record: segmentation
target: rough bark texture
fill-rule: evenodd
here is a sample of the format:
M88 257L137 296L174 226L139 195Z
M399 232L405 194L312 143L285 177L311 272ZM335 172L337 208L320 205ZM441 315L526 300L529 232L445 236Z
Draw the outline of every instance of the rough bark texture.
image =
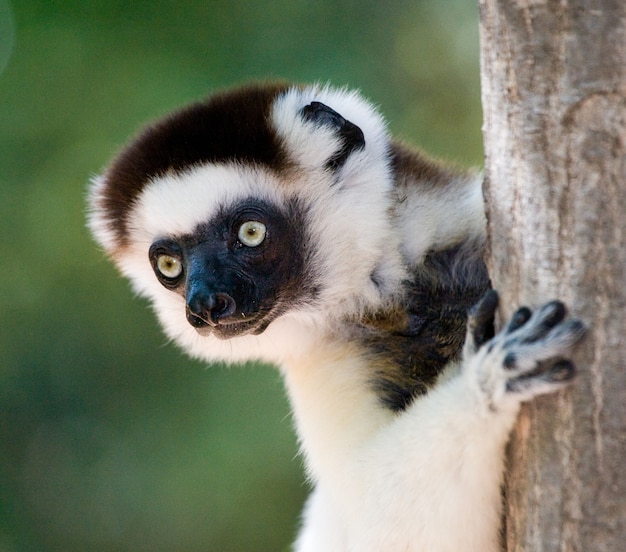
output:
M507 317L518 304L536 305L556 296L566 301L574 315L590 325L590 333L575 358L580 375L572 388L556 396L544 397L524 407L509 446L509 470L506 483L505 536L507 551L612 552L626 551L626 0L480 0L481 56L486 162L486 195L491 246L490 269L494 285L501 293L503 315Z

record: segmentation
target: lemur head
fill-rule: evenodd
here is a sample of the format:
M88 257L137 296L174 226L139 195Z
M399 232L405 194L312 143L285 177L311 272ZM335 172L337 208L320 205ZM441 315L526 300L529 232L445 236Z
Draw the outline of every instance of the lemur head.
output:
M91 187L89 225L95 237L141 295L149 297L167 333L193 354L206 357L237 356L232 341L247 345L285 317L316 322L358 315L363 309L378 308L404 275L390 215L392 182L385 125L374 109L355 93L316 86L302 87L275 84L251 86L223 93L179 111L144 129L114 160L102 176L95 178ZM218 344L227 338L229 347Z

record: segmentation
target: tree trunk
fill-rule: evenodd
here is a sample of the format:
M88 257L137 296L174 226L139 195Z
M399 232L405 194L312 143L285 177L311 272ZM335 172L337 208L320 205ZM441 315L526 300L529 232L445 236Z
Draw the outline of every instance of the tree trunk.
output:
M580 374L572 387L558 395L543 397L523 407L509 447L509 467L505 488L505 538L507 551L552 552L618 552L626 549L626 0L479 0L481 32L481 70L486 166L485 192L491 245L490 270L494 287L501 292L501 314L508 317L519 304L534 306L558 296L568 304L574 316L585 321L591 330L575 358Z

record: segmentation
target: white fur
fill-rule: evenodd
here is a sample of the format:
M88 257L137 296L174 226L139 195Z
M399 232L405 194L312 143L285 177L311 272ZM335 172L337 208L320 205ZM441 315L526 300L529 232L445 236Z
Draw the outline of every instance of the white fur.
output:
M476 374L466 374L449 380L415 403L401 415L383 417L377 409L350 408L356 404L345 405L343 395L334 395L340 411L348 410L362 428L357 439L353 437L353 425L349 428L332 421L318 432L326 430L333 440L343 445L333 449L336 454L330 470L319 477L320 484L310 500L296 550L300 552L327 550L359 552L400 551L456 552L463 549L472 552L495 552L498 548L501 476L503 469L503 448L516 415L515 407L492 413L484 407L485 400L472 378ZM292 397L308 394L310 388L296 391L291 387ZM332 416L315 412L316 423ZM310 404L316 400L307 396L306 402ZM325 394L326 406L332 399Z
M118 249L117 239L109 224L110 222L101 204L106 185L106 180L104 176L98 175L91 178L88 194L88 214L87 225L95 239L103 248L107 253L111 254Z
M411 197L394 212L386 127L377 112L356 94L319 87L290 90L275 103L271 119L294 165L288 174L273 174L261 168L234 164L208 165L154 179L141 193L129 218L129 245L120 250L99 203L105 181L97 178L92 189L90 227L101 245L110 252L137 292L150 298L165 332L191 355L210 360L240 361L259 358L278 363L285 379L308 472L315 489L304 513L303 527L296 545L296 552L494 552L499 549L500 491L504 446L520 401L505 399L501 351L476 353L467 347L463 366L453 366L435 389L397 415L382 406L371 385L371 361L361 349L343 340L339 322L368 308L379 308L400 285L408 265L418 263L427 249L461 236L481 233L484 220L479 182L460 181L446 189ZM321 294L314 305L302 305L272 322L261 336L248 335L227 340L200 336L186 321L183 297L162 287L154 277L147 253L151 243L160 237L190 232L201 222L209 220L220 207L227 207L251 195L279 205L294 196L305 202L307 210L306 231L311 244L316 244L313 261ZM299 109L315 100L327 104L363 130L366 146L352 153L336 175L323 167L338 145L330 130L301 119ZM370 279L374 270L381 280L378 286Z
M411 239L404 239L402 243L402 251L409 264L419 264L429 248L440 248L466 237L478 237L484 235L486 222L484 214L482 188L482 173L472 177L461 178L450 183L445 188L424 186L421 193L409 195L405 201L399 204L397 208L398 222L405 236L411 236Z

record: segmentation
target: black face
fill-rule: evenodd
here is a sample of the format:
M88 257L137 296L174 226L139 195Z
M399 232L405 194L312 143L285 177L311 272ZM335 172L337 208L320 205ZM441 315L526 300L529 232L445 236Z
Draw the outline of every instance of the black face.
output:
M305 242L302 230L304 225L298 209L292 206L285 211L257 200L249 200L221 212L211 221L201 225L191 234L178 237L160 239L153 243L149 251L150 260L156 276L162 285L185 298L187 321L203 335L213 334L222 339L250 333L259 334L278 316L294 305L311 297L312 289L304 275Z

